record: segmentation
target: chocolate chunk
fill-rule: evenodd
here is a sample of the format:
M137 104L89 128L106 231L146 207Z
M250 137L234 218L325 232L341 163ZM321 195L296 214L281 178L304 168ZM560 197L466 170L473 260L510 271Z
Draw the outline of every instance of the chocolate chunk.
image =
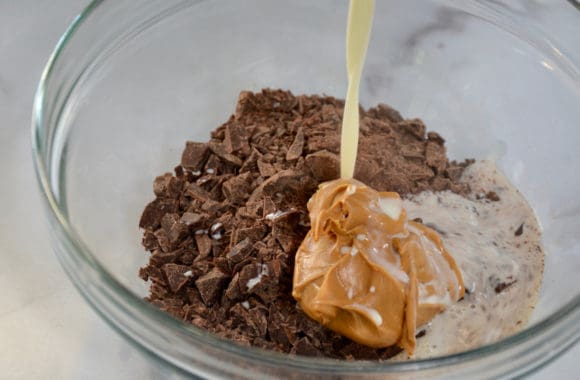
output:
M309 138L308 139L306 144L307 152L314 153L323 150L329 151L338 154L339 150L340 142L338 135L334 134L329 136L321 135L316 135Z
M272 278L264 277L250 290L250 293L259 297L266 305L276 300L278 296L279 290L278 286Z
M162 265L163 271L167 279L167 282L169 286L174 293L178 292L181 288L187 284L191 277L189 267L170 263Z
M276 174L276 170L273 165L272 165L261 160L257 160L257 165L259 172L262 177L267 177L265 178L272 176Z
M240 241L246 239L244 238L248 238L253 242L259 241L263 238L267 231L267 227L262 224L257 224L250 227L244 228L240 228L235 231L232 238L232 242L235 244Z
M427 165L435 171L435 173L442 173L446 167L447 163L447 158L445 153L445 149L440 145L434 142L429 141L426 145L425 156L426 161Z
M266 312L263 308L251 308L248 313L248 318L246 321L248 327L253 330L253 335L258 337L262 337L266 336L268 323Z
M236 273L228 285L227 288L224 293L226 297L230 299L231 300L236 300L240 298L243 293L244 293L240 287L239 277L239 273Z
M523 234L524 228L524 223L523 223L515 230L514 235L517 236L521 236Z
M288 194L303 202L307 201L315 190L317 183L313 178L307 175L302 171L294 169L288 169L279 172L266 180L253 191L248 201L255 201L264 197L265 196L274 196L277 194Z
M387 105L383 104L379 104L378 106L369 110L368 113L372 115L376 118L386 120L393 122L398 122L403 121L403 119L399 112Z
M169 242L173 244L178 242L185 238L188 234L188 229L187 225L181 222L178 214L177 213L165 214L161 222L162 228L166 231Z
M187 226L192 227L196 227L200 225L204 218L202 214L191 212L185 212L180 218L180 222Z
M139 224L140 229L141 228L153 230L160 226L162 217L167 213L171 213L175 211L176 205L173 200L158 198L157 199L148 204L142 214Z
M229 277L218 268L214 268L208 273L202 276L195 281L195 284L199 292L204 303L208 306L212 305L217 299L222 290L222 286L224 285L228 278Z
M154 181L153 190L155 195L158 196L163 196L167 192L168 188L170 182L173 177L171 173L165 173L164 175L156 177Z
M302 240L295 235L293 226L288 224L276 223L272 229L272 235L278 242L282 248L286 253L290 253L295 251Z
M426 128L422 121L418 119L412 119L408 120L402 121L397 124L399 128L408 133L420 139L424 139L425 135Z
M257 171L257 163L259 156L260 158L260 153L254 148L253 147L252 151L249 156L242 165L240 169L239 168L239 173L252 172L252 173Z
M144 232L144 237L143 235L142 243L146 250L153 252L159 248L159 246L156 238L153 232L152 232L148 230Z
M241 241L231 248L231 250L227 253L226 257L234 263L238 263L247 257L251 253L253 246L253 244L250 238L246 237L245 239Z
M223 183L222 187L223 195L231 202L236 204L240 204L244 202L249 196L251 189L251 183L252 177L251 173L247 172L231 178Z
M208 145L204 143L191 142L187 142L186 147L182 155L181 161L181 165L185 168L189 169L193 171L200 171L204 165L209 155Z
M441 146L443 146L445 140L436 132L431 131L427 133L427 136L428 140L436 143Z
M248 141L248 136L245 127L244 127L238 123L233 122L226 124L225 133L224 145L227 153L233 153L240 150L244 148L249 148Z
M420 330L416 335L415 337L418 338L420 338L426 335L426 330Z
M159 250L154 251L150 258L150 263L158 267L168 263L173 263L183 254L183 250L179 249L177 250L168 252L164 252Z
M339 174L340 166L339 155L323 150L308 155L305 159L305 164L310 170L314 178L319 181L323 182L338 178Z
M304 134L302 128L299 128L297 132L294 140L292 144L289 148L286 155L286 160L289 161L293 161L299 158L302 154L303 149L304 145Z
M242 162L240 158L230 153L229 154L223 144L211 140L208 144L209 149L218 157L222 159L225 162L238 167L242 166Z
M261 264L257 263L251 263L244 266L239 272L239 283L240 291L245 292L251 290L253 283L254 285L254 280L259 279L259 273L261 273Z
M210 254L212 249L212 239L208 236L206 231L200 230L195 233L195 239L197 246L199 254L198 258L201 259L207 258Z
M515 281L505 282L499 282L494 288L495 292L499 294L517 282L517 281L513 280Z
M382 171L381 166L373 157L365 154L361 154L357 162L355 169L355 179L359 180L364 183L374 186L373 183L379 184L384 184L384 176L378 176ZM394 190L389 186L390 190Z
M198 200L203 203L207 203L207 202L212 200L210 194L205 190L198 185L193 183L191 183L187 185L186 190L186 194L194 199Z
M175 248L174 247L170 242L168 234L165 229L161 228L158 228L154 233L155 236L157 240L159 246L163 252L168 252Z
M485 198L493 202L501 201L499 196L496 192L492 191L490 191L486 193ZM516 236L518 236L517 234Z
M324 355L310 342L308 338L304 337L299 339L298 339L291 349L290 353L298 355L320 357Z

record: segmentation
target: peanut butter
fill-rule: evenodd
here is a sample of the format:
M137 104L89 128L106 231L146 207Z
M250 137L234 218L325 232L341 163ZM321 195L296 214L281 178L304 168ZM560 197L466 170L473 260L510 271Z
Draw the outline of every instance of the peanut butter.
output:
M378 192L355 180L339 179L321 184L317 192L308 202L311 224L311 229L297 251L293 283L293 295L307 315L329 328L359 343L378 348L398 344L411 355L415 349L417 328L428 323L434 316L462 297L464 293L462 276L454 260L444 247L437 233L424 225L408 220L399 195L392 192Z

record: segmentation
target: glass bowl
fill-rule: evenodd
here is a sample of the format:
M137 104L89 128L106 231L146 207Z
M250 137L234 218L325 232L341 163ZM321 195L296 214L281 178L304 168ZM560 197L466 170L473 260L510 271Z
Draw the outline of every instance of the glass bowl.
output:
M45 69L35 98L33 128L34 159L57 255L74 284L99 315L136 346L185 373L206 377L302 377L407 379L519 376L539 368L576 342L580 335L580 197L580 176L575 175L575 166L580 160L580 72L562 40L546 32L530 3L467 1L378 1L360 98L365 108L381 102L390 104L409 117L421 117L429 127L446 137L451 158L492 158L530 201L543 225L546 251L544 277L540 298L529 325L523 331L498 342L466 352L424 360L395 362L340 361L291 356L238 346L169 317L141 299L147 294L147 286L136 274L148 258L140 244L141 233L137 227L141 210L153 198L152 181L158 175L170 170L177 164L186 140L208 140L210 131L225 121L233 111L239 92L267 87L289 89L296 93L327 94L343 98L346 88L344 53L347 1L210 1L176 0L155 1L107 0L92 2L63 36ZM580 15L569 3L551 2L578 23ZM545 10L547 5L539 1L535 6Z

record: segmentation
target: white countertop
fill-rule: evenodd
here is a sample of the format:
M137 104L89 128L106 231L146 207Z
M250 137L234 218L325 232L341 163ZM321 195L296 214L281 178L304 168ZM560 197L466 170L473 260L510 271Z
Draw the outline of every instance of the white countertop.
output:
M81 298L60 267L49 245L48 233L33 170L29 139L31 106L37 82L49 55L64 30L88 1L84 0L0 0L0 172L2 176L0 180L0 373L1 379L161 379L179 377L170 370L153 363L106 325ZM530 378L535 379L580 379L580 364L576 359L580 354L579 344Z

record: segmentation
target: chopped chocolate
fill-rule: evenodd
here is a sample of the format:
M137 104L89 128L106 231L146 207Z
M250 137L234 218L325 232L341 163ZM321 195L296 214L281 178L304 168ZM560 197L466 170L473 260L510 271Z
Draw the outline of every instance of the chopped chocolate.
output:
M318 181L323 182L339 178L340 164L339 155L323 150L307 155L305 158L305 164L310 170L313 176Z
M426 335L426 330L422 329L424 330L421 330L417 333L415 337L418 338L420 338Z
M208 192L198 185L194 183L189 183L187 187L186 188L186 194L194 199L199 201L203 203L207 203L207 202L212 200L210 195Z
M246 236L246 238L238 243L232 247L230 251L226 255L227 259L228 259L234 263L238 263L247 257L251 252L253 248L253 244L250 238Z
M257 161L257 164L259 172L262 177L267 178L276 174L276 170L273 165L264 161L260 159L260 160Z
M179 249L174 251L169 252L165 252L158 250L153 251L149 261L156 267L160 267L165 264L169 263L173 263L183 254L183 250Z
M513 281L507 282L499 282L494 288L494 289L496 293L500 293L502 292L509 287L516 283L516 282L514 279Z
M242 345L251 345L292 354L347 359L384 360L400 352L400 348L373 349L353 342L319 325L304 314L291 295L295 252L308 230L309 223L306 203L321 182L338 178L341 117L345 102L331 97L295 96L287 91L266 89L259 93L241 92L236 111L225 124L213 131L209 143L187 142L175 175L167 173L154 179L153 189L156 199L146 206L139 223L144 232L142 243L151 254L148 265L139 270L139 277L151 283L148 301L178 318ZM434 132L427 132L424 124L418 119L405 120L396 110L382 104L368 110L360 109L361 131L355 178L381 191L399 191L403 197L425 190L448 190L467 195L471 189L458 179L469 162L448 162L443 138ZM494 279L491 285L502 291L511 284Z
M236 204L242 204L249 196L251 189L251 183L252 177L251 173L247 172L231 178L224 182L221 187L225 198Z
M160 226L162 217L169 212L174 212L176 208L175 201L167 199L162 198L158 198L147 205L140 218L139 227L150 231L155 229Z
M181 288L187 284L191 277L191 272L189 268L190 267L170 263L163 265L163 271L167 279L167 282L169 286L174 293L178 292Z
M297 340L291 349L290 353L298 355L308 356L321 357L325 355L313 345L307 337L304 337Z
M165 173L164 175L160 176L157 177L154 181L153 190L155 195L157 196L161 196L167 192L169 184L172 178L174 178L172 174L170 173Z
M218 268L213 268L210 272L206 273L195 281L195 285L199 292L204 303L209 306L215 302L221 292L221 288L227 280L228 276L224 273Z
M209 153L208 145L204 143L191 142L187 142L186 147L182 155L181 161L181 165L185 168L189 169L193 171L200 171L204 165L208 157Z
M288 161L292 161L296 160L303 155L302 154L302 153L304 145L304 134L302 128L300 128L297 133L291 146L290 146L286 155L286 160Z
M199 230L195 232L195 239L197 247L199 254L198 259L203 259L207 258L210 254L212 249L212 243L211 239L207 234L207 230Z
M523 234L524 228L524 223L523 223L515 230L514 235L517 236L521 236Z
M198 213L190 212L185 212L180 218L180 222L190 227L194 227L199 226L203 219L203 215Z
M246 128L238 123L233 122L226 124L225 133L224 144L226 152L231 153L242 150L243 151L249 149L248 138L247 132Z
M487 199L493 202L501 201L499 196L496 192L492 191L489 192L487 192L485 196L486 198Z
M219 143L211 140L208 144L209 149L217 156L225 162L233 165L239 167L242 165L242 160L238 157L228 152L222 143Z

